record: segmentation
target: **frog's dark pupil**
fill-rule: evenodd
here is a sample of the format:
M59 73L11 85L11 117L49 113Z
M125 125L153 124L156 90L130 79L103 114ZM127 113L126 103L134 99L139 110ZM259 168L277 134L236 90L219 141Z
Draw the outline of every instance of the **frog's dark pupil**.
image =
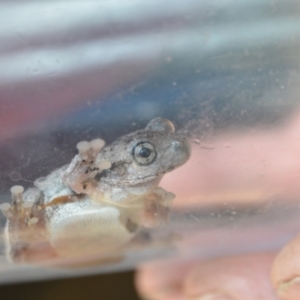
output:
M148 158L149 157L151 153L151 149L144 147L142 147L139 152L140 157L144 158Z

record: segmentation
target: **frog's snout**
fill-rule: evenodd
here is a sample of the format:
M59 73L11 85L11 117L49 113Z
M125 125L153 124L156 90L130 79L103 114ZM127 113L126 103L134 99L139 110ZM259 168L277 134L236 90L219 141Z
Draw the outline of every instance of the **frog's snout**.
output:
M174 140L172 141L171 146L171 147L174 152L177 157L178 155L179 160L181 160L180 164L182 164L187 161L190 156L191 152L191 148L189 143L187 139L185 137L181 137Z

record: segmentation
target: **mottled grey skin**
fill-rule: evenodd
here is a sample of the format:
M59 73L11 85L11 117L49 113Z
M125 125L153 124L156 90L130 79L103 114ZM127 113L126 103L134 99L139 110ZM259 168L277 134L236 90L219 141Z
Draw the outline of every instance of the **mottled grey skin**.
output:
M126 135L118 139L113 143L96 152L90 147L85 153L76 155L70 164L54 171L47 176L34 181L36 188L29 189L22 195L12 196L19 201L13 201L10 209L3 211L7 219L5 234L7 259L14 262L47 263L53 264L53 259L72 260L67 264L71 265L78 260L84 260L95 257L110 257L122 251L143 229L159 225L166 221L172 200L174 195L158 187L159 182L164 174L178 167L187 161L190 155L190 147L185 138L175 132L174 126L170 121L160 118L156 118L149 123L146 128ZM33 203L32 207L24 205L24 201Z
M98 178L101 189L105 194L109 194L111 199L118 201L124 200L129 194L136 195L140 195L157 186L164 174L171 171L186 162L190 155L190 148L186 139L181 135L176 133L173 125L170 121L160 118L155 118L149 123L145 129L131 133L120 138L110 145L103 148L98 155L97 159L97 163L108 160L112 163L112 167L108 170L103 171L103 174L99 174ZM135 146L142 142L150 143L155 147L156 155L154 161L146 165L141 165L136 161L132 152Z
M104 199L115 202L120 202L130 200L132 196L142 195L150 191L158 185L164 174L171 171L185 163L188 159L190 155L190 147L185 137L176 133L173 124L168 120L160 118L155 118L148 124L146 128L121 137L111 144L101 149L96 158L91 158L92 164L87 160L83 162L79 155L75 156L71 164L55 171L46 177L36 180L35 183L39 190L43 191L45 202L49 202L56 197L72 193L72 189L78 194L88 194L90 198ZM133 153L134 148L141 142L146 142L152 145L156 153L155 160L143 165L139 163ZM108 161L112 164L110 168L102 171L90 171L86 175L86 169L93 170L104 161ZM100 194L97 198L97 193Z

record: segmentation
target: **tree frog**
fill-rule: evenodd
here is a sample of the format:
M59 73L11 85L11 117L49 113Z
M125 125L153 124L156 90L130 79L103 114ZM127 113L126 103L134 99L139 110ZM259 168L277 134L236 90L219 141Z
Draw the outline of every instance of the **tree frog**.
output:
M185 163L190 155L190 147L188 141L180 134L175 132L174 126L171 121L161 118L154 118L145 128L121 137L108 146L102 139L96 139L89 142L83 141L77 144L78 153L69 164L55 170L47 176L37 179L34 183L35 187L24 190L23 186L15 186L11 187L12 203L3 203L0 207L7 220L4 232L6 248L6 255L9 261L16 263L59 264L63 262L67 265L72 265L76 262L91 259L114 257L134 241L141 233L150 228L163 224L167 219L172 200L176 196L157 186L164 174L171 171Z

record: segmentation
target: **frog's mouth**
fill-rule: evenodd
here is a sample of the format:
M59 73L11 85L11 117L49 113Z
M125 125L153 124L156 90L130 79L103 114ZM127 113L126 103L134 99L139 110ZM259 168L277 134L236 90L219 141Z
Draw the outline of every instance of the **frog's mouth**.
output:
M159 182L162 176L158 176L157 174L143 175L138 176L136 173L131 175L127 172L121 175L117 171L120 166L124 167L124 169L128 171L130 163L126 162L122 164L119 162L117 163L113 163L110 169L104 170L96 175L95 179L100 182L100 181L112 187L132 187L136 186L137 187L143 185L150 185Z

